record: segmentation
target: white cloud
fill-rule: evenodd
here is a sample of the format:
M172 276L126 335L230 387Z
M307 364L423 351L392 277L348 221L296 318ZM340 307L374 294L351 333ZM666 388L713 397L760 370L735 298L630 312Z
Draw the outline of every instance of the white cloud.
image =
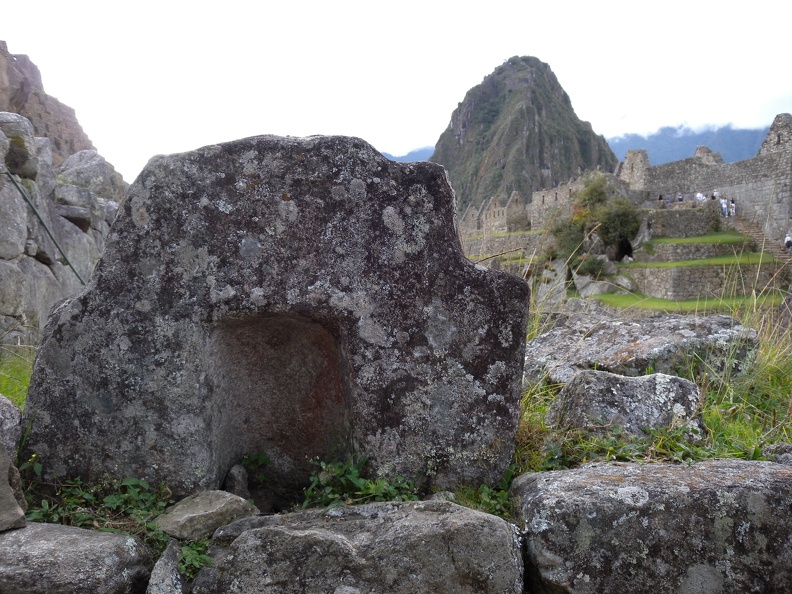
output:
M13 27L3 33L12 53L26 53L40 67L46 91L75 109L83 127L101 153L131 181L152 154L186 151L203 145L263 133L284 135L337 134L360 136L379 149L396 155L436 142L465 93L511 55L532 55L548 63L569 95L576 112L600 134L650 133L662 126L683 124L696 128L709 124L757 127L769 125L776 113L792 111L792 78L787 76L789 54L780 24L789 22L792 7L759 0L737 11L710 0L642 5L624 1L546 3L493 1L469 10L459 3L406 1L395 4L360 2L249 3L236 0L210 4L139 1L121 7L103 2L40 2L37 27Z

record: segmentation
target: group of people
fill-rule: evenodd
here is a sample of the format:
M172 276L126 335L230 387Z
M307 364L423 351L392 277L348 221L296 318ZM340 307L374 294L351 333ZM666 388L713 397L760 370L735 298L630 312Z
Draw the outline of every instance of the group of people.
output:
M717 191L713 195L713 199L717 199L720 203L721 213L722 216L727 217L731 216L732 217L736 216L736 205L733 197L729 202L726 197L722 196L721 197Z
M723 196L716 190L711 196L710 200L715 201L719 201L721 215L725 217L732 217L736 216L736 204L734 198L730 200ZM660 207L668 208L673 198L669 195L664 195L660 194L657 199L661 203ZM701 192L697 192L695 196L695 200L699 205L707 201L705 194ZM680 191L676 195L676 201L681 203L685 200L684 196Z

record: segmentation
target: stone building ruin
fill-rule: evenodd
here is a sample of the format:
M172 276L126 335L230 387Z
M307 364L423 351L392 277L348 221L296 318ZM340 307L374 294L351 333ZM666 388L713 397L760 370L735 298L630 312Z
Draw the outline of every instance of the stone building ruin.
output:
M792 114L777 114L756 157L725 165L720 155L705 147L699 147L693 157L652 167L645 150L630 150L611 176L611 182L620 185L624 194L634 203L645 208L657 208L657 195L682 195L687 206L691 205L696 193L701 192L709 197L716 191L735 200L738 216L746 218L759 227L770 241L780 243L785 234L792 230ZM509 212L510 207L513 213L518 202L513 195L505 206L494 196L477 211L469 207L459 220L459 231L466 254L475 260L511 250L526 255L541 253L547 240L547 232L556 219L570 216L575 193L583 188L583 179L577 178L553 188L533 192L531 202L522 206L526 223L521 226L508 223L521 220Z

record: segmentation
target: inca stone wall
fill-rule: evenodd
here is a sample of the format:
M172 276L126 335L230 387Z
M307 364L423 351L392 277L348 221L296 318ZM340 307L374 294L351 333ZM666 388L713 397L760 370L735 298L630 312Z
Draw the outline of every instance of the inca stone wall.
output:
M720 205L714 201L708 201L701 206L695 206L694 202L672 203L670 208L646 210L651 224L651 234L655 237L681 238L701 236L718 229L720 225Z
M625 270L641 288L641 292L647 296L671 300L682 300L703 297L717 297L740 296L750 294L755 287L780 288L781 278L778 265L765 265L713 266L687 266L670 268L652 267L637 267Z
M769 239L780 241L792 227L792 114L779 114L775 119L757 156L751 159L725 165L708 150L699 150L693 158L656 166L649 166L645 151L630 151L615 173L619 178L630 183L631 190L646 190L656 194L691 194L700 191L709 196L716 190L727 197L735 199L739 215L749 218L762 228Z

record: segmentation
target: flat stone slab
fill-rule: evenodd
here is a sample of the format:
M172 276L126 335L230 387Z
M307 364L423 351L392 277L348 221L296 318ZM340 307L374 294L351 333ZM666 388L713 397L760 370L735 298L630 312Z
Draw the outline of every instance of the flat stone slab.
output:
M695 593L792 592L792 539L789 532L792 525L792 467L768 462L732 460L712 460L691 465L604 463L587 465L576 469L523 475L513 482L511 491L526 543L526 591L569 593L617 592L624 594L655 592Z
M500 518L443 501L421 502L381 503L248 519L217 531L214 540L221 543L232 540L224 554L214 558L211 567L202 569L195 580L194 594L217 594L234 591L287 594L330 592L350 594L366 592L460 594L523 593L523 570L520 544L515 527Z
M755 358L758 342L756 331L742 326L731 317L720 315L709 316L661 315L632 319L618 318L599 313L576 313L567 317L563 323L527 343L525 357L525 378L529 383L543 380L553 383L567 383L579 370L592 369L628 376L637 376L652 373L675 375L692 360L701 360L701 371L709 374L738 373Z
M516 277L478 267L464 259L454 224L454 197L443 168L433 163L392 163L360 139L336 137L288 138L261 136L152 159L128 192L89 288L54 311L48 321L31 381L23 424L32 423L22 457L37 453L46 474L95 480L106 474L167 483L177 496L218 488L229 469L245 455L267 454L267 483L273 491L299 497L310 473L310 458L341 459L350 454L367 457L374 475L411 477L424 489L497 482L510 461L517 424L529 289Z
M236 495L222 491L216 490L196 493L182 500L170 507L153 521L162 531L169 535L182 540L187 540L211 536L216 529L241 518L259 514L259 510L252 504Z

